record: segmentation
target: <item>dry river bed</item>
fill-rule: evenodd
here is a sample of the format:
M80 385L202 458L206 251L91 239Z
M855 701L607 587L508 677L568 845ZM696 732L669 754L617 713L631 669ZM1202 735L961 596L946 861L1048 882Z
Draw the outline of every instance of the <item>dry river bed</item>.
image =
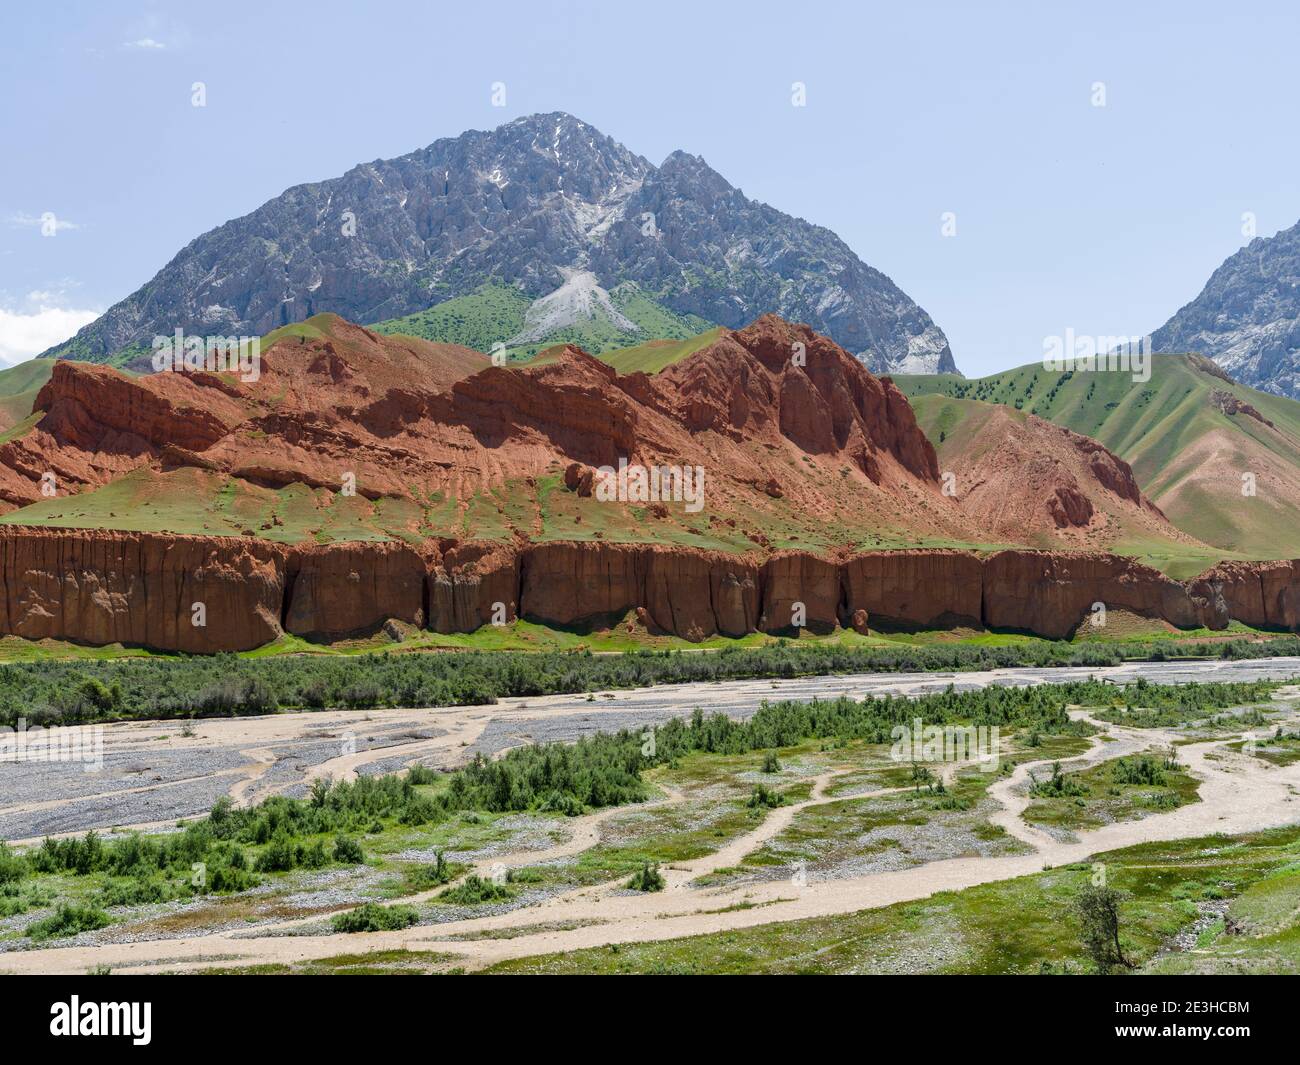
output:
M13 951L0 960L0 972L82 972L99 964L128 972L299 961L348 953L401 948L447 954L469 969L506 959L622 942L648 941L866 909L1031 873L1139 842L1254 830L1300 822L1300 763L1281 767L1231 751L1224 736L1181 745L1179 759L1200 783L1200 802L1135 821L1116 822L1063 841L1023 822L1027 773L1045 763L1026 763L988 789L1000 808L989 818L1022 845L1013 852L964 855L902 868L793 884L787 879L705 887L698 882L775 838L801 811L830 801L835 772L817 776L807 800L772 811L757 826L705 857L665 868L668 889L658 894L628 893L620 881L547 894L531 905L392 932L313 935L311 917L196 935ZM92 828L171 826L177 818L203 813L220 794L245 804L275 793L301 794L315 778L387 772L415 763L451 768L477 752L494 753L525 742L574 739L587 732L644 726L701 708L745 718L764 700L925 693L944 689L1051 683L1094 677L1123 682L1141 677L1160 683L1300 677L1300 658L1266 660L1131 664L1106 668L1010 669L976 673L878 674L672 686L584 695L505 700L489 707L301 713L252 718L115 724L103 727L103 767L94 773L69 762L0 764L0 836L15 842ZM567 820L563 841L541 840L475 863L485 873L501 863L516 868L573 855L598 843L603 825L617 810ZM1072 769L1179 739L1169 730L1137 730L1088 719L1101 730ZM681 794L669 790L659 803L682 802Z

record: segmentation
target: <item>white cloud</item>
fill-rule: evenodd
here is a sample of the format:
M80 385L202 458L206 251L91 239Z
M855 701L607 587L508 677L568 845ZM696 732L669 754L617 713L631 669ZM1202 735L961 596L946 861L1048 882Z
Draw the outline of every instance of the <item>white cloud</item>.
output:
M81 228L79 224L58 217L52 212L46 212L38 216L31 215L21 212L9 215L9 223L14 226L31 227L48 227L52 226L55 233L65 230L75 230Z
M93 310L53 307L44 301L54 294L46 292L29 293L28 301L36 305L36 309L28 311L10 310L0 307L0 361L10 365L27 360L54 345L70 338L83 326L96 319L100 312Z
M149 50L162 50L166 48L166 44L151 37L145 37L133 41L125 42L123 47L134 49Z

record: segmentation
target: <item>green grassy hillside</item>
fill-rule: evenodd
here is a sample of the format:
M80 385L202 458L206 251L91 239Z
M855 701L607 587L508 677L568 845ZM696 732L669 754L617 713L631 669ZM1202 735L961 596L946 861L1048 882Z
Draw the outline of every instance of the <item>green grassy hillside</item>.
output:
M368 326L377 333L413 335L434 341L460 344L488 354L496 343L505 343L524 329L525 315L532 301L514 286L486 284L467 295L448 300L422 311ZM553 345L572 343L595 355L653 340L688 341L710 327L712 323L693 315L680 315L655 302L634 284L623 284L609 292L614 307L639 327L639 333L629 334L601 315L571 327L555 330L540 342L508 348L512 360L529 359Z
M1143 490L1181 530L1226 551L1260 558L1300 556L1300 402L1256 391L1227 379L1211 361L1192 355L1154 356L1150 381L1136 382L1124 372L1050 372L1033 364L974 381L951 375L897 376L894 381L911 398L934 395L999 404L1032 413L1100 441L1130 463ZM939 433L955 434L970 409L946 405L926 411L923 427L936 443ZM1244 474L1254 475L1255 495L1243 495ZM1237 401L1257 412L1231 407Z
M651 374L655 373L689 356L717 340L724 331L723 327L717 327L683 340L651 340L642 344L603 353L601 358L615 367L620 374L642 371Z
M383 334L402 334L420 337L433 341L459 344L486 353L491 351L493 343L503 342L520 331L531 299L513 286L488 284L482 286L470 294L445 301L427 309L405 316L386 320L368 327L375 332Z
M39 391L51 375L54 363L52 359L33 359L8 369L0 370L0 432L7 431L25 421L32 412L34 402Z

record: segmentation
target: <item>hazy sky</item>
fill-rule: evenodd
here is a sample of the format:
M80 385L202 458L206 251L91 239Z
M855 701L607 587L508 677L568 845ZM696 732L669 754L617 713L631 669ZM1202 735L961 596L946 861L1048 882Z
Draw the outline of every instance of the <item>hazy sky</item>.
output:
M1149 333L1198 292L1219 262L1244 242L1242 215L1253 213L1260 236L1291 226L1300 218L1300 159L1295 62L1300 16L1294 3L869 4L812 2L476 3L26 3L8 0L0 52L0 357L12 360L45 348L145 282L192 238L297 184L338 175L358 162L399 155L435 140L537 111L568 110L656 163L677 147L700 155L748 195L835 230L864 260L891 276L947 333L959 366L973 376L1040 358L1045 335ZM490 85L507 85L507 108L491 107ZM794 81L807 84L807 107L790 106ZM195 81L206 83L207 107L190 106ZM944 212L956 214L956 236L940 233ZM40 219L51 212L56 235L43 237ZM1093 106L1098 82L1105 83L1105 107Z

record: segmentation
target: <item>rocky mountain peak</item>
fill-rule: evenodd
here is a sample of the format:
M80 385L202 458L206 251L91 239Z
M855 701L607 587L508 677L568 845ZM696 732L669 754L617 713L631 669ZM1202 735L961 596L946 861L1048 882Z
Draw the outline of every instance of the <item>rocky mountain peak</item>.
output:
M558 292L553 305L580 306L633 281L647 300L672 313L735 328L767 312L811 324L878 371L956 371L946 339L928 315L883 274L866 265L834 233L747 198L701 158L678 150L658 168L584 121L560 111L518 118L490 131L472 130L394 159L363 163L332 180L296 186L258 208L193 240L145 286L46 355L104 361L126 352L141 365L153 336L181 329L198 334L258 335L325 311L368 325L415 313L489 284L513 286L534 301ZM541 317L555 318L552 306L539 309Z
M1300 223L1269 238L1256 238L1225 260L1211 276L1201 293L1152 335L1153 349L1158 352L1193 352L1207 355L1237 380L1257 389L1300 398Z

